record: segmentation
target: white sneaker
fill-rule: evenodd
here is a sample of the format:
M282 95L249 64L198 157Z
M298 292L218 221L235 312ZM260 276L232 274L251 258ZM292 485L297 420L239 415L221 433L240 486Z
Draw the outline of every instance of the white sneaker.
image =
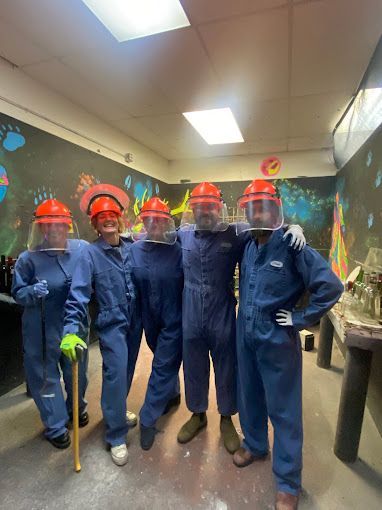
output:
M126 464L128 460L128 452L127 447L125 443L123 443L123 444L112 447L111 448L111 453L112 459L115 464L119 466L122 466Z
M137 424L137 415L134 413L130 411L127 411L126 414L126 418L129 428L132 428L136 426Z

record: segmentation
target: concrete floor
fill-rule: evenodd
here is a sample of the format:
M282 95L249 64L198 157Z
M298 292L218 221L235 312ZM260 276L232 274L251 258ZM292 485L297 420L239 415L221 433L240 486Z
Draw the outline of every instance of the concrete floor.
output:
M121 468L113 464L103 445L103 427L99 403L101 383L101 360L97 344L91 346L90 383L88 392L90 424L81 431L81 473L76 474L72 469L71 450L61 451L54 449L42 436L42 427L33 401L25 396L25 387L21 386L0 398L0 508L37 510L50 509L132 509L136 510L195 509L214 510L273 509L274 493L270 459L239 470L233 465L231 456L224 450L220 438L213 383L211 379L211 401L208 427L191 443L182 446L176 443L176 433L189 415L183 400L179 409L160 420L159 427L164 432L158 435L152 451L144 452L139 448L139 436L137 428L129 433L129 463ZM380 510L382 506L382 441L370 416L366 410L358 460L354 465L347 465L338 460L332 452L343 367L343 357L335 346L333 354L333 369L323 370L316 367L316 352L304 352L304 419L305 427L303 491L299 508L308 510L357 509ZM128 408L138 413L143 398L151 362L151 354L143 342ZM240 422L235 418L238 430Z

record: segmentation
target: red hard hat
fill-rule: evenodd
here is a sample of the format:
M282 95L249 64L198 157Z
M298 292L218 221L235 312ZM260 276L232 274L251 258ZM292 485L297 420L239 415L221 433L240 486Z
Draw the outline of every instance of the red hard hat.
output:
M158 197L153 197L146 202L145 202L140 211L140 218L149 217L158 217L167 218L171 217L170 210L166 203Z
M280 198L276 188L270 181L259 179L255 179L245 188L244 193L238 200L238 205L243 208L249 202L257 200L267 200L274 201L280 203Z
M191 193L189 200L189 205L200 203L216 203L220 204L222 202L222 198L221 191L213 184L209 182L202 182L195 187Z
M35 218L35 223L65 223L69 225L72 223L72 215L68 207L62 203L55 199L48 199L41 203L36 209L34 214Z
M122 216L122 209L114 199L108 196L99 196L91 203L90 208L90 218L92 219L99 213L108 211L115 212L118 216Z

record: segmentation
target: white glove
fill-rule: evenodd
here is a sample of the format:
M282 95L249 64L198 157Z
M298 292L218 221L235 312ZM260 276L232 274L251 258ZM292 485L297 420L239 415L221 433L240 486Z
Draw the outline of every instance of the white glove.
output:
M303 233L303 230L300 225L289 225L288 228L283 237L283 240L286 240L288 235L291 235L291 240L289 244L289 246L293 246L295 248L293 249L298 249L300 250L304 248L306 244L306 239Z
M33 286L33 291L34 295L38 298L40 298L44 297L49 294L48 285L46 280L41 280Z
M277 323L282 326L293 326L292 316L292 312L284 309L280 309L276 314L277 317L276 320Z

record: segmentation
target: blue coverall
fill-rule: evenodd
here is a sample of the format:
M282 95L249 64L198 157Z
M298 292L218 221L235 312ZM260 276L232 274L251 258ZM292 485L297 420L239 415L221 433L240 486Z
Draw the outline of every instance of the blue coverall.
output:
M298 331L316 323L338 300L343 290L343 285L319 253L307 246L298 252L282 241L283 232L279 230L274 232L266 244L258 246L254 239L247 243L240 267L240 300L237 324L237 344L239 391L239 415L244 438L243 447L257 457L268 453L268 415L274 427L273 470L279 491L298 494L301 484L303 429L302 424L302 365L301 344ZM278 309L284 309L292 311L293 327L280 326L275 320ZM306 289L310 292L310 302L304 310L293 311L295 305Z
M63 434L66 430L66 424L72 412L72 384L71 361L60 352L60 340L63 335L63 311L70 287L73 273L88 243L84 241L71 241L77 248L60 254L54 251L23 252L18 258L15 267L12 289L12 295L17 303L24 307L22 318L24 361L26 379L33 398L39 410L42 421L45 427L45 435L49 438L54 438ZM45 325L47 348L47 377L54 390L55 397L42 398L40 392L43 386L42 321L41 299L45 299ZM85 411L86 407L85 393L87 385L87 365L88 359L86 350L85 356L79 366L79 410L80 414ZM43 298L39 298L34 295L33 288L36 283L42 280L47 280L49 294ZM88 318L85 313L81 323L81 335L86 342L88 338ZM61 386L59 367L62 371L67 395L66 406Z
M150 242L141 240L133 244L131 248L131 256L134 281L139 290L140 301L144 328L147 343L154 355L151 374L149 380L144 404L140 412L140 423L147 428L155 426L156 421L162 414L169 400L180 394L178 374L182 359L182 295L183 285L182 252L179 242L172 245Z
M235 267L241 255L246 236L237 236L235 226L230 225L226 231L214 232L187 230L179 230L178 237L182 246L184 278L183 303L183 362L187 408L194 413L206 412L208 405L208 400L210 365L209 353L211 353L214 368L218 410L221 415L230 416L237 412L236 376L235 313L236 300L234 295L233 282Z
M64 334L79 334L81 323L87 312L87 306L93 291L98 309L95 324L99 337L100 348L103 360L103 378L101 403L106 429L105 441L112 447L125 443L128 430L126 419L126 401L134 371L140 344L142 331L141 319L136 300L136 290L131 277L130 242L120 236L120 246L113 247L100 236L96 241L85 248L74 273L72 286L65 307Z

